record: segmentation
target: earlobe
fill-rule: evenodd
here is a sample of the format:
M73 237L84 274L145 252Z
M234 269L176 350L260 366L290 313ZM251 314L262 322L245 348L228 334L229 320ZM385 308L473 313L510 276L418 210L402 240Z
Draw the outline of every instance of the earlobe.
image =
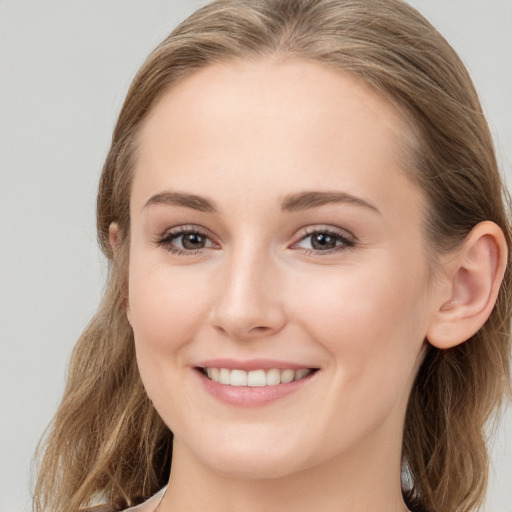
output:
M445 270L448 281L448 296L442 296L427 333L427 338L430 343L438 348L445 349L455 346L465 341L475 334L488 319L495 305L507 262L507 246L503 232L495 223L488 221L480 223L474 227L467 237L461 248L456 250L454 257L449 259Z

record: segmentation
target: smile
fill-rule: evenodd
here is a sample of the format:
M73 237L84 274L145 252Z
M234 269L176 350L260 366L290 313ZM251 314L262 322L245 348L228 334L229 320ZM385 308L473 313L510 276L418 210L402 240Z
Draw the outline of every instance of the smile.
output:
M309 368L291 369L279 369L275 368L266 370L264 369L259 369L247 371L242 369L212 368L199 368L211 381L224 385L239 387L245 386L252 387L257 387L276 386L289 383L303 379L315 371Z

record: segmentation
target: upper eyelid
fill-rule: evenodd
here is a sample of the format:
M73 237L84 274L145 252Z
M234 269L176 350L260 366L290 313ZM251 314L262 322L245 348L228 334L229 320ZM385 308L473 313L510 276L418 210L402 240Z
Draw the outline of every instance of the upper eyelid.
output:
M301 240L306 237L312 235L316 233L327 233L350 239L354 243L358 241L357 237L352 233L346 229L328 225L316 225L312 226L307 226L298 232L302 234L297 234L297 240Z
M184 233L198 233L202 235L206 236L211 239L215 238L208 229L201 226L185 224L186 225L179 225L172 228L166 229L159 237L164 238L171 236L178 236Z

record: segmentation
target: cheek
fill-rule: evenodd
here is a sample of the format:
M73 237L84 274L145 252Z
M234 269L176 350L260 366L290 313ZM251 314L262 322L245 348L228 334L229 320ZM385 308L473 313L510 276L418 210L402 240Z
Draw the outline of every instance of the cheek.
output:
M151 399L156 402L163 389L183 378L186 367L186 352L188 344L195 338L204 316L205 301L201 300L202 293L197 287L200 283L181 273L172 273L166 266L146 264L138 266L136 258L131 264L129 282L129 308L134 336L138 365L142 380Z
M331 354L345 382L365 379L369 382L378 378L389 378L393 375L406 380L415 368L417 357L423 343L426 327L427 313L425 301L426 275L423 269L418 265L410 263L406 266L381 258L378 265L342 269L338 272L332 272L329 279L309 279L306 286L295 289L293 294L297 300L296 309L301 311L299 320L312 337L323 345Z
M201 300L204 290L200 289L201 283L201 277L193 272L173 272L171 267L164 263L147 261L139 263L136 256L131 260L129 278L129 307L132 324L136 335L140 334L141 339L157 348L163 349L180 342L186 338L188 332L201 316L201 307L205 305L205 301Z

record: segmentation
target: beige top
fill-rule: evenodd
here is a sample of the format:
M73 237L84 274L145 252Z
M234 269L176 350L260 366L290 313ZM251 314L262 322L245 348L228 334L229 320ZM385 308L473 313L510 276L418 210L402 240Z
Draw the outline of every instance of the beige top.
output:
M166 489L166 486L153 496L143 503L136 506L125 509L120 512L155 512L159 504L162 499ZM83 509L78 512L112 512L112 507L108 505L98 505Z
M160 502L167 487L164 487L152 497L143 503L125 510L124 512L154 512L154 511Z

